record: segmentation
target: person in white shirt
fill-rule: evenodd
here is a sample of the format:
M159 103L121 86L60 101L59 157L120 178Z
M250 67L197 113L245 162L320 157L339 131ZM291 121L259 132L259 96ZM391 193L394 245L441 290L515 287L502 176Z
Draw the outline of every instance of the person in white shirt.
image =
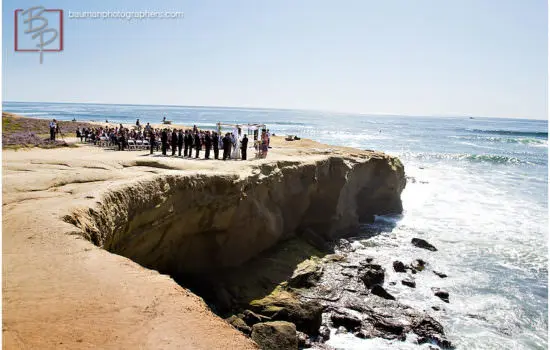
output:
M51 141L55 141L55 136L57 127L55 118L50 122L49 126L50 130L50 139Z

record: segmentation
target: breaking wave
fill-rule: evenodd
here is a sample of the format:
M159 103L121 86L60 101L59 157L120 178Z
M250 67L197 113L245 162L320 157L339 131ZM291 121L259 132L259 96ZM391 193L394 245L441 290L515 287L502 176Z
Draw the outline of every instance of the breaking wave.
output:
M489 134L504 135L513 136L534 137L541 137L548 138L548 132L523 131L501 130L492 130L472 129L465 129L466 131L478 133L483 134Z
M520 158L501 155L487 154L450 153L416 153L407 152L399 155L399 156L405 158L412 158L426 160L455 160L460 161L481 162L485 162L495 164L539 164L521 159Z

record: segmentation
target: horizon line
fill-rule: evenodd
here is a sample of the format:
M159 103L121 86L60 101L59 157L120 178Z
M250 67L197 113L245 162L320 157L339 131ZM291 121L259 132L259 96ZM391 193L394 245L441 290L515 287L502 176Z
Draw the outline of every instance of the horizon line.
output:
M232 106L185 105L163 104L143 104L121 103L80 102L36 101L8 101L2 100L2 110L4 103L40 103L63 104L78 104L124 106L147 106L170 107L199 108L230 109L241 110L245 109L256 110L295 111L308 112L322 113L339 114L355 116L370 116L393 117L414 117L437 118L476 118L499 119L533 120L539 121L548 120L548 115L546 118L512 117L493 116L471 115L422 115L402 114L380 113L349 112L322 110L295 108L256 107Z

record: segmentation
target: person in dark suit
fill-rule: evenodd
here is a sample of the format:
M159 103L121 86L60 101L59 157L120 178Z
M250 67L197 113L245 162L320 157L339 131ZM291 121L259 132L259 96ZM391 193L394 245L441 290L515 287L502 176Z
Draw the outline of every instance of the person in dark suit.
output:
M162 150L162 154L165 155L166 155L168 143L168 136L167 129L163 129L161 136Z
M155 136L154 132L150 131L149 134L150 150L150 154L153 154L153 152L155 145Z
M204 138L205 150L205 159L209 159L210 151L212 147L212 139L210 133L210 131L206 131Z
M178 156L180 156L181 158L182 149L184 141L184 134L182 129L180 129L178 135Z
M177 147L178 140L178 136L175 129L172 132L171 138L171 142L172 156L175 156Z
M185 130L184 137L184 157L187 157L188 155L188 151L190 147L190 143L188 130Z
M214 157L216 160L219 159L219 137L217 133L215 132L214 131L212 138L213 147L214 151Z
M242 160L246 160L247 159L247 155L248 139L246 133L241 141L241 152Z
M231 146L232 145L231 140L229 136L229 133L227 133L222 140L223 150L223 160L225 160L228 158L229 158Z
M198 130L195 134L194 139L195 154L195 158L199 158L199 154L201 149L201 141L200 136L198 132Z

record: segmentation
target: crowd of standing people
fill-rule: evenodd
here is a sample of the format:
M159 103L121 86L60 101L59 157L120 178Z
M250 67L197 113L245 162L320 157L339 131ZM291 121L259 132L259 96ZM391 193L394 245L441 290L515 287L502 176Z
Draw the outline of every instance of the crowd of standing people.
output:
M137 119L135 129L126 128L121 124L117 127L103 127L76 129L76 136L83 142L91 142L95 144L101 140L106 140L111 144L116 145L119 150L125 150L128 146L128 140L148 141L150 154L160 150L164 156L169 155L187 158L200 158L203 150L205 159L210 159L213 152L213 159L238 159L247 160L248 154L249 140L245 132L241 137L241 129L237 128L231 133L220 134L214 131L200 130L195 126L189 130L163 128L165 129L153 128L148 122L144 128ZM259 158L266 158L270 144L270 135L268 130L263 128L260 139L253 144L257 149ZM258 139L257 130L254 134L254 140Z

